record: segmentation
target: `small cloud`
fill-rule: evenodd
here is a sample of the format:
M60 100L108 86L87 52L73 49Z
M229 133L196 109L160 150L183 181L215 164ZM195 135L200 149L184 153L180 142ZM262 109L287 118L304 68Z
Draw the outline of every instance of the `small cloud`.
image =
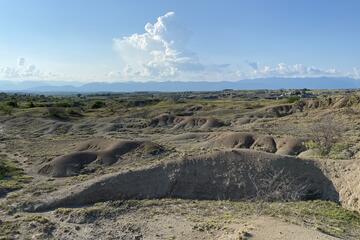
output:
M311 77L332 76L346 76L347 74L341 72L333 68L327 69L322 69L312 66L309 67L302 64L298 64L290 65L284 63L280 63L275 66L267 66L269 65L261 66L257 65L257 69L254 69L252 73L251 72L252 77Z
M356 78L360 78L360 69L355 67L353 69L353 76Z
M15 79L23 80L26 79L38 80L49 79L55 79L60 75L50 72L44 72L37 69L36 65L32 64L27 65L26 62L25 58L22 57L17 59L17 65L14 67L8 67L10 66L2 67L0 65L0 78L5 79L10 79L8 80Z
M19 58L18 58L17 62L17 66L22 67L25 65L25 58L21 57Z

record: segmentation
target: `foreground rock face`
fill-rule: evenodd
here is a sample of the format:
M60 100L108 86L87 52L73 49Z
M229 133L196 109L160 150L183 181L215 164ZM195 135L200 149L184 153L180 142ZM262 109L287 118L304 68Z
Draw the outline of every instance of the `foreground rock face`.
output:
M129 199L162 198L167 197L191 199L224 199L239 200L252 199L277 200L296 200L319 199L338 201L339 197L332 183L323 173L315 162L287 156L283 156L250 150L232 150L198 157L159 165L148 168L107 175L75 186L71 189L57 192L44 201L37 205L31 210L44 211L60 207L80 206L97 202L110 200Z
M348 208L356 211L360 211L360 183L359 185L360 178L359 174L360 170L360 163L356 162L350 166L350 171L352 171L348 174L345 174L342 179L339 185L339 193L341 197L340 201L341 200L344 206Z
M336 189L339 194L339 200L342 206L347 209L356 211L360 213L360 174L359 176L360 170L360 163L358 160L352 161L348 161L342 160L344 161L335 161L330 163L326 162L324 163L326 166L326 170L330 173L329 177L333 182Z

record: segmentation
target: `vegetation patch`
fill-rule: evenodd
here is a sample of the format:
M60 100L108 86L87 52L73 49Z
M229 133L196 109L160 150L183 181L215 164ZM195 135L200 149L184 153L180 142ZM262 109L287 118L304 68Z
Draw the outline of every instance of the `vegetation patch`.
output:
M0 105L0 112L6 115L11 115L13 112L13 108L10 106L6 104L2 103Z
M19 234L20 234L19 229L19 222L9 221L0 221L0 238L1 240L10 239L14 239L10 237L12 236L12 237Z
M17 190L23 187L24 184L29 182L31 178L31 177L25 175L23 170L15 166L14 164L7 160L4 160L4 156L0 156L0 196L6 195L8 192L12 191Z
M320 201L316 200L317 201L288 202L290 203L272 203L265 207L264 213L267 215L279 217L286 220L298 222L299 221L311 226L313 226L317 229L323 232L337 237L349 239L355 239L360 233L360 215L354 211L346 210L336 203L328 201ZM348 238L353 237L355 238Z

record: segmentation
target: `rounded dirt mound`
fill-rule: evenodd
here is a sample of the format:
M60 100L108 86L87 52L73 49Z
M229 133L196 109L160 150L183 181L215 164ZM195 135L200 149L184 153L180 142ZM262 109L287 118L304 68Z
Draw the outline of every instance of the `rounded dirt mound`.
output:
M276 139L269 135L262 135L258 136L251 133L234 132L230 133L224 133L217 137L209 143L205 144L205 146L212 147L237 148L248 148L257 150L265 152L273 153L285 155L292 155L294 156L306 150L305 145L303 140L291 137L287 137L279 139Z
M304 141L301 140L293 137L285 137L277 141L277 149L276 154L289 155L297 155L306 150L306 148L304 144Z
M173 129L191 129L193 128L208 129L221 127L225 125L223 122L217 119L213 118L201 118L189 116L175 116L171 114L166 113L158 116L152 119L149 124L150 127L173 127Z
M271 136L262 136L258 137L251 147L252 149L262 151L271 153L275 153L277 151L276 144L276 143L273 137Z
M338 108L351 107L358 106L360 103L360 96L356 94L350 94L352 95L340 96L331 96L321 97L316 99L302 100L301 103L302 104L304 109L310 109L327 108L331 108L329 107L340 109Z
M201 125L201 128L204 129L208 129L221 127L225 125L223 122L217 119L213 118L207 118L205 124Z
M48 175L55 177L61 177L78 175L84 167L97 159L96 153L88 151L89 152L77 152L62 156L57 157L52 160L49 164L47 164L40 169L38 173Z
M49 175L53 177L64 177L77 175L82 172L87 165L92 164L107 166L111 165L119 161L123 155L134 151L138 151L145 155L156 155L166 151L163 147L150 141L145 141L125 140L111 143L109 140L99 139L94 139L82 144L78 147L77 152L57 157L39 169L39 173Z
M284 104L286 105L281 105L267 108L265 111L266 113L266 117L281 117L289 115L295 112L296 110L292 104Z
M338 195L333 185L313 161L249 150L234 150L211 154L155 166L147 168L107 175L77 185L72 188L59 191L54 193L43 203L34 206L33 210L42 211L62 207L78 206L103 201L123 199L133 199L162 198L166 197L190 199L215 199L237 200L254 199L272 201L320 199L338 201Z
M174 115L166 113L164 113L152 119L149 124L150 127L161 127L172 126L174 123L176 117Z
M221 121L214 118L202 118L188 117L184 117L181 121L176 124L173 129L190 129L194 128L207 129L216 128L224 126L225 124Z
M250 148L255 141L255 137L253 134L249 133L225 133L216 138L213 143L214 146L219 145L228 148Z
M209 143L204 145L217 148L219 147L232 148L242 148L253 149L266 152L279 154L286 155L297 155L302 152L306 150L303 140L291 137L286 137L278 140L269 135L262 135L258 136L251 133L234 132L230 133L226 133L222 134L214 139Z

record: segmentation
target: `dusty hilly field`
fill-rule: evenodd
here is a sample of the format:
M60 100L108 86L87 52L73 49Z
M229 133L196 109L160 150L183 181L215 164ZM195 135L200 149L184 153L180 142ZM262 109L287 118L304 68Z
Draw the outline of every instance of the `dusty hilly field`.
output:
M231 91L200 93L139 93L135 94L56 96L0 95L0 238L10 239L360 239L360 205L359 201L360 149L359 137L360 95L356 92L303 91Z

